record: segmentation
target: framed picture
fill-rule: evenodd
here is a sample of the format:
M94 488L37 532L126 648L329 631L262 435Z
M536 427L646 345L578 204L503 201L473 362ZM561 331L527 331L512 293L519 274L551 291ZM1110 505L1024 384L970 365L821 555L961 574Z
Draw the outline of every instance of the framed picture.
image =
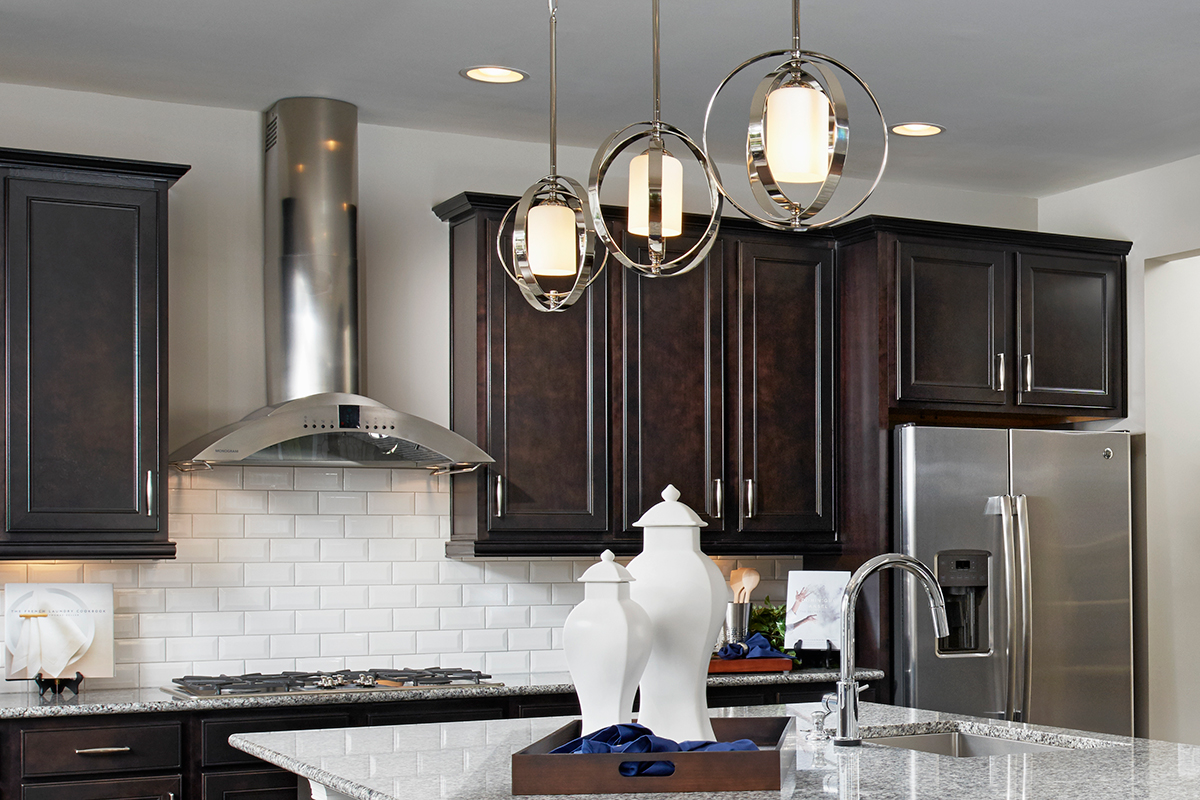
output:
M112 677L114 664L113 625L113 588L111 584L5 584L5 643L4 664L6 679L60 678L73 677L77 671L87 677Z
M785 602L786 606L784 648L826 650L831 643L834 649L841 650L841 599L851 575L850 571L832 571L801 570L788 572L788 587Z

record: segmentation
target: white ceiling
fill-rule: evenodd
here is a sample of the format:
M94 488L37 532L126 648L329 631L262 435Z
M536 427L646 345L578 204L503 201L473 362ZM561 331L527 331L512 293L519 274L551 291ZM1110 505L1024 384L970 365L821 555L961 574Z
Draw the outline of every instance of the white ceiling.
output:
M1200 153L1200 3L1190 0L844 0L803 0L803 47L836 57L859 73L875 92L889 121L926 120L944 124L949 132L931 140L893 140L887 180L1042 196ZM0 82L40 85L222 107L263 110L279 97L320 94L356 103L363 122L536 141L546 140L548 111L548 0L0 0ZM559 142L595 148L612 129L650 117L650 0L559 0ZM699 137L706 103L720 79L746 57L790 46L789 0L662 0L663 118ZM477 63L501 63L527 70L534 79L511 87L482 86L462 79L457 70ZM731 133L749 95L734 100L720 133Z

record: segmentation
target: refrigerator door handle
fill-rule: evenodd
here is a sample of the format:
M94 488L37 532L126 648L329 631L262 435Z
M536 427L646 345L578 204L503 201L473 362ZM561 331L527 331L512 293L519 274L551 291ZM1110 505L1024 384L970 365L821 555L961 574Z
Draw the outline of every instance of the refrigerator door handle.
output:
M1014 497L1006 495L1000 497L1001 510L1002 542L1005 570L1004 588L1007 607L1006 620L1007 634L1006 638L1007 672L1004 719L1014 720L1019 712L1018 701L1022 689L1019 678L1022 651L1018 621L1021 615L1021 605L1020 580L1018 570L1018 545L1014 522Z
M1026 494L1014 497L1014 509L1017 546L1017 560L1019 565L1021 605L1020 634L1021 650L1019 708L1019 721L1028 721L1031 703L1032 685L1032 590L1029 521L1029 514Z

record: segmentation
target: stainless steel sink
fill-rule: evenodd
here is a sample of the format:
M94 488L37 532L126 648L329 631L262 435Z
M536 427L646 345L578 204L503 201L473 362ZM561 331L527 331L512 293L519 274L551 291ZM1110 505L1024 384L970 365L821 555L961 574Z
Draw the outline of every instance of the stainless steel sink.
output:
M865 742L906 749L958 757L982 757L1014 754L1066 752L1072 749L1068 747L1021 741L960 732L917 734L864 739Z

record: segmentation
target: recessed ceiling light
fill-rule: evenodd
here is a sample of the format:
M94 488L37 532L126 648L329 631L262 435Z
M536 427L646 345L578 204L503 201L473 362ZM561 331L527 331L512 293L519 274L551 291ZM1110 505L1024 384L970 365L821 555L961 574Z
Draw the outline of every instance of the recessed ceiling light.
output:
M495 65L480 65L460 70L459 74L466 78L476 81L488 83L514 83L522 81L529 77L528 73L516 69Z
M916 122L909 122L892 126L891 131L897 135L911 137L924 137L937 135L945 131L944 127L932 123Z

